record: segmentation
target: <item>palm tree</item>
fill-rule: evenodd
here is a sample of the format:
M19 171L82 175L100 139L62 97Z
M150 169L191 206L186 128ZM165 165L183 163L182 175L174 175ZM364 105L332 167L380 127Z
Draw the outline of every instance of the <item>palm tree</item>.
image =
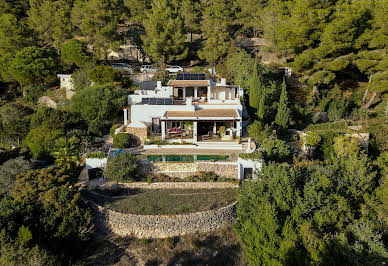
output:
M61 166L67 169L70 169L77 166L80 161L79 153L80 151L80 146L78 138L74 137L69 138L67 137L63 137L59 139L56 141L55 150L51 153L54 157L56 159L55 161L58 166Z

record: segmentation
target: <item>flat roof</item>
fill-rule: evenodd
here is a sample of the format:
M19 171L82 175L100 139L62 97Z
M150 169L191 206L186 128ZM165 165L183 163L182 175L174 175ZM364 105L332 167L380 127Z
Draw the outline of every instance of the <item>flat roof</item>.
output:
M191 111L167 111L165 115L163 115L167 118L236 118L240 119L239 115L235 109L199 109L201 110Z
M208 80L170 80L167 85L169 86L178 87L189 87L202 86L206 87L211 85L210 81Z

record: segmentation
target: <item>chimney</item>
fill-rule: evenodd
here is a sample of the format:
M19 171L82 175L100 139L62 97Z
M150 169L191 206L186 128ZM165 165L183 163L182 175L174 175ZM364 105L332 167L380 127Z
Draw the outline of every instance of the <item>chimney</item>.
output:
M157 89L161 89L162 87L162 82L161 81L157 81Z
M226 86L226 78L221 78L221 84L222 86Z

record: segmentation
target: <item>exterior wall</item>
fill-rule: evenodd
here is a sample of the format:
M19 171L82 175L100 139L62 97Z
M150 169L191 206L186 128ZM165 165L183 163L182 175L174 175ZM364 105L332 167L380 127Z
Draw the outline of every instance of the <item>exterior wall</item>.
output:
M138 139L136 144L138 145L142 145L147 138L148 134L148 129L146 128L138 128L126 127L125 132L133 135L137 137Z
M172 88L170 87L160 87L162 88L157 88L154 90L137 90L133 93L135 94L128 95L128 105L131 105L139 103L142 101L142 98L168 98L172 97Z
M193 105L190 106L186 105L132 105L131 108L131 122L138 121L144 122L147 123L152 123L152 118L159 117L163 117L166 111L195 111L195 110Z
M87 175L88 177L88 170L91 169L96 168L100 168L105 167L105 166L107 162L107 158L100 159L92 158L86 158L85 165Z
M104 214L107 227L114 233L120 236L134 236L138 238L164 238L200 232L206 232L218 229L228 224L232 224L237 216L236 213L236 203L232 204L219 209L182 215L146 215L124 214L110 210L101 206L98 206L99 211Z
M73 84L71 80L71 76L59 76L60 78L60 86L61 88L65 88L67 90L73 90L74 88Z
M146 161L142 161L142 167L144 174L151 173L162 173L174 177L178 177L182 178L196 174L200 172L213 172L218 175L222 177L227 178L237 179L239 174L238 173L238 164L235 162L184 162L180 163L176 162L162 162L154 163Z
M240 158L238 158L238 177L239 179L243 179L244 177L244 168L252 168L253 171L252 172L254 173L258 171L261 171L263 162L262 160L258 161L248 160Z
M137 182L131 183L107 183L99 187L99 188L103 190L107 188L109 189L123 188L134 189L138 188L139 189L217 189L234 188L238 188L239 186L235 184L228 182L157 182L153 183Z

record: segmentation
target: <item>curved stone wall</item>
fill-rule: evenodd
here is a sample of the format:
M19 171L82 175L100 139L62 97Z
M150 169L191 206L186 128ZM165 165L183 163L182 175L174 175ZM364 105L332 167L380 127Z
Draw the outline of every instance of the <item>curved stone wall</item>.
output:
M206 232L211 231L232 223L236 217L236 203L214 210L193 213L181 215L145 215L125 214L113 211L102 206L98 206L98 209L104 214L107 227L114 233L121 236L133 236L139 238L164 238L199 232Z
M238 188L239 186L238 184L234 184L229 182L159 182L151 183L141 182L121 183L107 182L99 186L100 189L105 190L112 190L120 188L137 189L217 189L234 188Z

